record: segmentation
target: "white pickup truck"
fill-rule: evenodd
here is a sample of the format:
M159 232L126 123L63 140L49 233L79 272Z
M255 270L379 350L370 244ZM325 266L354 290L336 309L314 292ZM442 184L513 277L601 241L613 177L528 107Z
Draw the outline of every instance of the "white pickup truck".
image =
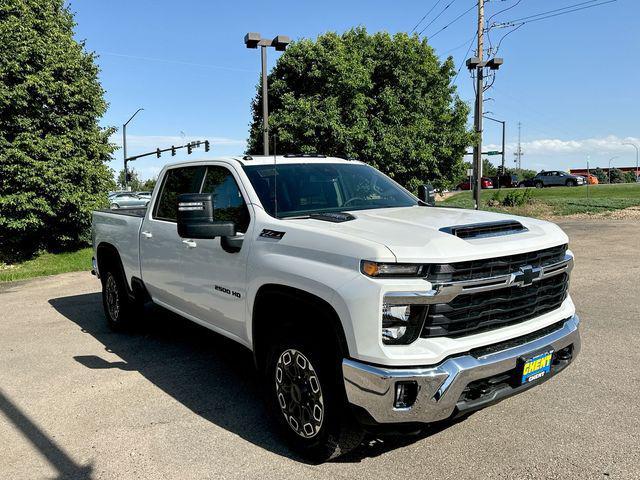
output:
M274 157L234 157L176 163L164 167L147 208L94 212L93 223L94 271L102 283L104 309L109 325L120 329L141 314L137 306L148 300L251 348L265 384L265 397L276 422L293 446L316 460L332 458L358 445L364 432L385 427L403 431L466 414L538 385L569 365L580 350L579 321L567 289L573 260L566 235L554 224L538 220L463 209L433 207L421 188L420 199L375 169L364 163L320 156L289 155Z

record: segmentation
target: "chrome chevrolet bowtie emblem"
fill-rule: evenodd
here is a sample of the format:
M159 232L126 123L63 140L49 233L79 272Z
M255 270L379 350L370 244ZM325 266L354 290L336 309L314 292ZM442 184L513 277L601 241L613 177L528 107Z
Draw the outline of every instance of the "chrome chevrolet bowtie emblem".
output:
M541 272L541 268L534 268L529 265L528 266L520 267L518 272L512 275L512 284L521 287L530 286L534 281L539 279Z

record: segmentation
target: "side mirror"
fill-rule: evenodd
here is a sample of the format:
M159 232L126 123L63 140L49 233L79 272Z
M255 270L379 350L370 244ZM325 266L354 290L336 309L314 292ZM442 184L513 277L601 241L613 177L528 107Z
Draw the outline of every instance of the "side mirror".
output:
M418 197L424 204L428 206L432 206L432 207L436 205L435 196L435 190L431 184L422 185L418 186Z
M227 237L236 235L236 231L234 222L226 221L214 221L213 216L214 211L213 198L212 194L182 194L178 196L177 213L177 228L179 236L183 238L198 239L212 239L218 237Z

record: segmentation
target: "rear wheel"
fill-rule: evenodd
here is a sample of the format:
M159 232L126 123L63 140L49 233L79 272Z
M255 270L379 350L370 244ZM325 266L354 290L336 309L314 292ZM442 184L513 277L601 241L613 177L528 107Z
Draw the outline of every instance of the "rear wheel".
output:
M364 435L362 430L353 418L346 400L341 369L341 361L336 348L328 348L327 342L306 340L299 335L291 335L284 339L277 340L271 347L267 359L265 377L268 405L280 430L290 446L305 457L315 462L322 462L346 453L360 444Z
M134 303L129 297L124 278L119 269L112 267L108 267L102 276L102 292L103 306L108 325L114 330L123 330L132 323L134 315Z

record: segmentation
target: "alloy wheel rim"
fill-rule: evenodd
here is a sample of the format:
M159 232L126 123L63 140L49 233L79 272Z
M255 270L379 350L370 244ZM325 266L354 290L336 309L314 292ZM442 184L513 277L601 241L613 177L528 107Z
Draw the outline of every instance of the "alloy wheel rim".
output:
M324 401L320 384L315 370L306 356L297 350L293 349L286 349L280 356L276 365L275 374L275 383L277 400L283 414L289 426L295 433L304 438L314 438L321 429L324 417Z
M117 321L119 317L120 306L119 301L119 295L117 285L114 277L110 274L107 279L105 288L107 308L110 316L113 321Z

